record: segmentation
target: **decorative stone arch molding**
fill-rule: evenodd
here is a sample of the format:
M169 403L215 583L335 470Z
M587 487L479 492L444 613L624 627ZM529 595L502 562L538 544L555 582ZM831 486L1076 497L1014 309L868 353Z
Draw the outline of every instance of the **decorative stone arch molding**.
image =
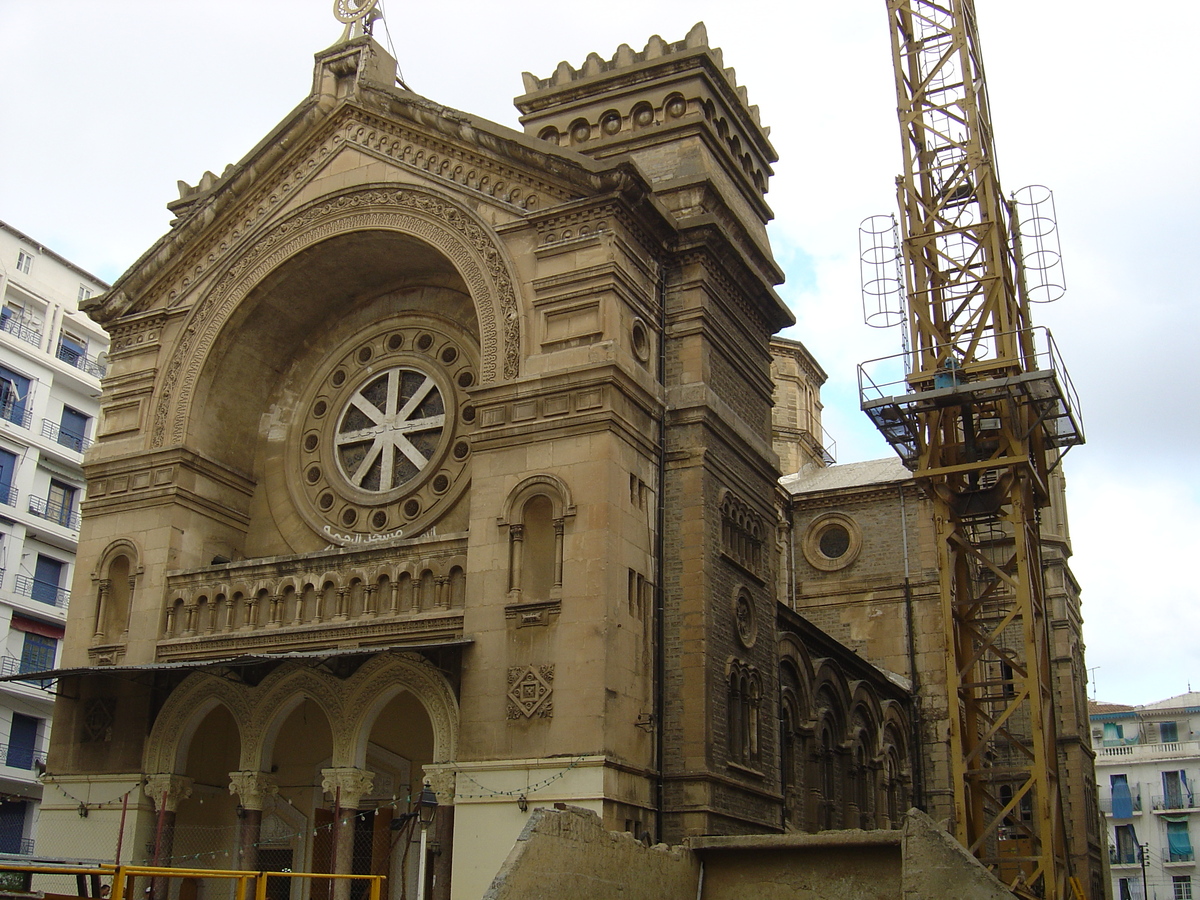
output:
M849 718L852 723L857 720L864 722L866 730L869 734L871 743L871 751L873 755L878 753L880 725L882 718L882 712L878 698L875 692L868 683L861 681L850 684L851 696Z
M267 771L277 733L292 711L305 700L311 700L327 718L333 743L331 759L334 767L365 767L370 725L389 701L402 691L413 694L428 713L434 740L434 764L451 764L456 757L459 728L458 704L445 677L416 654L378 655L364 664L350 679L342 681L299 665L285 664L270 674L256 688L238 685L205 673L194 673L171 694L153 725L143 764L146 772L180 773L186 770L188 749L198 727L213 709L224 704L234 719L240 735L240 769L248 772Z
M207 673L194 673L182 682L167 700L155 721L146 745L143 769L151 773L178 773L185 770L188 750L196 731L207 715L220 705L225 706L230 713L239 731L244 759L247 731L251 708L246 689Z
M362 667L346 684L343 705L347 734L351 739L345 749L345 765L365 767L371 726L380 713L393 698L403 692L411 693L424 708L429 718L434 739L433 764L448 764L456 759L459 728L459 708L452 688L443 675L416 653L375 657Z
M505 503L504 509L498 523L504 525L520 521L521 511L528 500L537 495L546 496L552 504L553 514L556 518L573 516L576 510L569 487L563 480L549 473L537 473L524 479L510 491Z
M182 443L198 381L217 338L241 302L271 272L302 251L332 237L356 231L391 231L419 239L443 254L459 272L474 302L480 326L482 383L518 377L521 358L520 307L513 265L489 228L471 212L444 194L420 187L378 184L362 186L321 198L274 224L224 269L194 307L164 367L165 374L157 389L151 433L151 447Z
M311 700L321 711L327 720L334 746L333 760L338 761L338 735L342 731L343 717L340 709L341 695L340 685L333 678L321 674L308 667L284 665L267 676L253 692L251 730L254 735L242 749L242 768L249 770L269 768L270 756L280 729L290 714L305 700Z

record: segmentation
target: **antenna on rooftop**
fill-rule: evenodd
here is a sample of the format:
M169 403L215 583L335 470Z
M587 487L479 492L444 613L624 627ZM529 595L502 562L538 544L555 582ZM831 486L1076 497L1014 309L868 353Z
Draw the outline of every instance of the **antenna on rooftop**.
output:
M340 41L344 42L360 36L372 34L374 22L382 17L382 12L377 8L380 0L334 0L333 9L335 18L345 25Z

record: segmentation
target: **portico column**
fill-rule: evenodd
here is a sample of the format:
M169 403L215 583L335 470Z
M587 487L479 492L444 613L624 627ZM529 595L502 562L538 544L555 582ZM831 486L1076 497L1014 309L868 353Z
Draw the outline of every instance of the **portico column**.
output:
M370 792L375 773L355 767L339 767L321 770L323 778L322 783L323 790L334 797L333 872L337 874L350 874L353 870L353 844L355 815L362 797ZM350 880L338 879L333 884L332 900L350 900Z
M191 795L193 779L172 773L147 775L143 790L155 806L157 817L152 865L170 866L173 851L173 837L178 804ZM153 882L152 897L162 900L167 897L168 886L165 878L155 878Z
M258 844L261 826L263 805L267 797L277 793L278 786L275 780L265 773L257 771L229 772L230 782L229 791L239 799L239 829L238 870L258 870Z

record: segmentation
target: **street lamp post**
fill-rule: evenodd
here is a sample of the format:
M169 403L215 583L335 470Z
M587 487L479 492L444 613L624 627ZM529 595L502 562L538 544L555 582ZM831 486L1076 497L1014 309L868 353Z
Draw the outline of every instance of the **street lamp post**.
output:
M417 801L417 809L421 830L418 869L418 887L417 900L426 900L427 860L427 837L428 829L434 819L438 804L437 798L427 780Z

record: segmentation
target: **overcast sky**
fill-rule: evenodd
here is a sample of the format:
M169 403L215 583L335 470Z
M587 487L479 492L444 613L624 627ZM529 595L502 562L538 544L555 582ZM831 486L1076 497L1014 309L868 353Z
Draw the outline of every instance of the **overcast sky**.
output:
M1002 183L1007 191L1036 182L1055 190L1068 290L1064 299L1035 311L1053 331L1081 398L1089 442L1067 456L1075 572L1082 584L1088 661L1100 699L1144 704L1200 687L1200 587L1185 562L1200 559L1200 502L1197 412L1183 402L1197 385L1200 323L1196 271L1200 208L1200 68L1191 42L1200 30L1200 5L1174 0L1154 5L1153 25L1131 14L1128 4L1071 0L977 0ZM855 365L899 350L899 334L862 325L857 255L857 225L867 215L892 212L900 151L884 0L608 1L602 4L481 2L413 3L385 0L389 28L376 36L392 42L408 86L437 102L519 128L511 99L522 92L521 71L548 77L561 59L580 67L591 50L608 59L623 41L640 50L651 33L675 42L700 19L760 111L780 158L768 197L776 216L770 236L788 281L779 288L800 323L788 336L803 339L831 375L824 392L826 429L836 438L839 463L889 454L857 406ZM102 278L111 282L167 229L179 178L190 183L239 159L310 90L313 53L335 42L340 33L328 0L199 0L164 3L158 0L0 0L0 81L5 99L0 128L0 218Z

